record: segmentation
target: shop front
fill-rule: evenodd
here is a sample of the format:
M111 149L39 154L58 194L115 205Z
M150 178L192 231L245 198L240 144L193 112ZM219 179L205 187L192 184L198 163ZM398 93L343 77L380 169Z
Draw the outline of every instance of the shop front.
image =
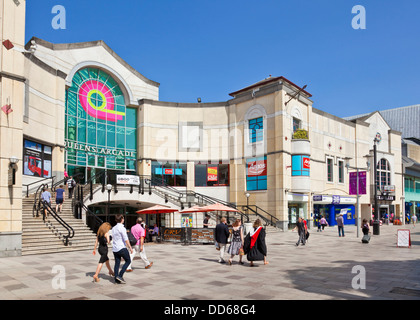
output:
M344 220L344 224L349 225L355 225L356 222L355 217L355 208L356 198L334 195L314 195L313 198L314 216L326 217L325 218L330 226L337 225L337 217L342 213Z
M294 194L288 194L287 198L288 200L288 230L293 229L296 225L297 221L299 217L308 221L308 195L304 194L296 193L292 193Z

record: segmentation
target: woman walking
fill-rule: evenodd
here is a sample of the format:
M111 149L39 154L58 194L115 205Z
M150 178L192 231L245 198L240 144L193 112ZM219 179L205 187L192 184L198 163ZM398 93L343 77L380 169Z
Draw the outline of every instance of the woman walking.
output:
M227 252L231 255L230 259L228 261L229 265L232 265L232 260L235 255L239 255L239 262L242 266L244 263L242 262L243 250L244 239L243 234L243 229L241 225L241 221L240 219L236 219L232 226L233 227L231 243Z
M262 226L261 220L257 219L253 225L253 230L251 230L244 241L244 249L247 256L247 260L250 261L250 267L254 267L254 261L264 261L264 265L269 264L266 258L267 254L267 249L265 241L266 232Z
M108 252L108 245L110 241L109 231L111 230L111 226L109 222L105 222L99 227L93 253L94 256L96 253L96 249L99 243L98 252L100 255L99 263L98 264L95 275L93 276L94 282L99 282L98 276L104 263L106 263L110 276L114 276L114 273L111 268L109 263Z
M327 221L323 215L320 221L320 223L322 227L322 233L324 230L325 226L328 226L329 225Z

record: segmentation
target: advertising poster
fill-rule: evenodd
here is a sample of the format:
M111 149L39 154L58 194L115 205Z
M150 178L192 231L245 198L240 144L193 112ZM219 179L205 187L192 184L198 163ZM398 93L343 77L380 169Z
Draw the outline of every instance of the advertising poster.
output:
M208 167L207 170L207 181L213 181L217 182L218 180L218 168L217 166L215 167Z
M24 147L23 156L24 168L23 170L25 175L40 177L51 177L52 159L52 148L29 140L24 140Z

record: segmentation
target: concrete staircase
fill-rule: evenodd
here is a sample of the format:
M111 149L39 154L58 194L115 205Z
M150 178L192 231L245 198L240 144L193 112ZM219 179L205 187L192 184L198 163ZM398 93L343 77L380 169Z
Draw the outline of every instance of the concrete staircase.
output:
M71 209L71 200L65 199L62 209L62 213L59 213L60 217L70 225L74 231L74 237L69 239L69 246L64 246L65 240L63 236L68 234L67 230L58 223L53 217L49 216L46 222L43 221L42 216L38 217L33 217L32 209L34 201L34 195L31 195L27 198L23 198L22 223L22 255L28 255L54 253L82 250L93 250L96 238L96 235L86 225L83 220L74 218ZM53 209L55 209L55 199L53 202Z

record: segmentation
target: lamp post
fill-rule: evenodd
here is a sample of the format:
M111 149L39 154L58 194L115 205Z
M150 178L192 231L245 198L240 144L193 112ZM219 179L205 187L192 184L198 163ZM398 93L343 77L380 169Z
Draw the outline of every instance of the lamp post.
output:
M106 188L108 192L107 210L106 215L106 219L108 222L108 218L110 211L109 213L110 209L110 196L112 188L112 185L107 183Z
M378 208L377 189L377 161L377 144L378 140L375 136L374 143L374 150L373 148L374 154L374 204L374 220L372 224L373 224L373 235L380 235L380 231L379 216Z

